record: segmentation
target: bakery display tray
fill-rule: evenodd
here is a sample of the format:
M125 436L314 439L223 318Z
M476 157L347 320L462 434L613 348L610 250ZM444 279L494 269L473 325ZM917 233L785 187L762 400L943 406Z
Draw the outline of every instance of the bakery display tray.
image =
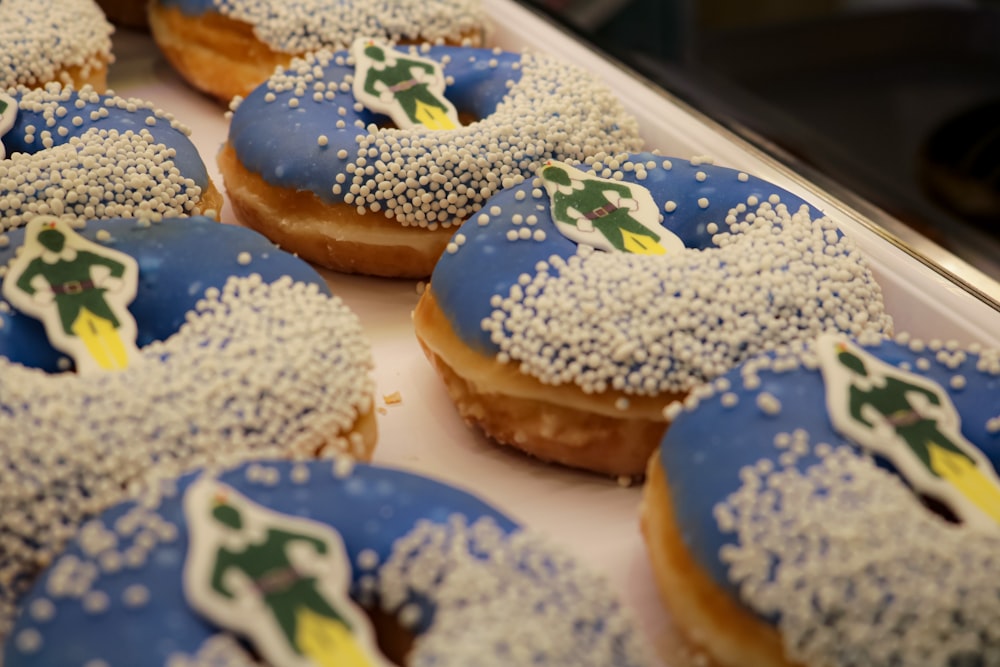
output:
M606 574L636 615L662 666L679 667L684 661L675 653L676 641L668 614L661 608L638 528L639 488L619 485L616 481L540 463L493 445L462 422L412 334L411 313L418 299L418 281L376 279L323 272L331 289L359 315L374 347L380 436L374 461L431 476L472 490L526 525L543 532ZM856 212L670 96L632 76L511 0L490 0L486 4L495 21L491 43L510 50L534 49L554 52L603 78L639 118L648 149L675 157L711 156L717 163L759 175L797 193L835 218L871 261L898 329L918 336L1000 345L1000 314L888 237ZM222 185L214 157L226 137L225 108L187 87L169 67L147 34L119 29L115 37L116 62L111 69L110 85L118 94L151 100L192 129L192 136L220 190ZM223 222L236 223L228 204L222 212Z

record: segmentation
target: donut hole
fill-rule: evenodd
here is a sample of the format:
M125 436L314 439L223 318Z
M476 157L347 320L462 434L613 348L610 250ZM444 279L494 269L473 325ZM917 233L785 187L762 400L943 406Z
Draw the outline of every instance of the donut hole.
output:
M407 660L414 643L415 635L401 624L395 614L386 612L375 606L371 608L365 607L364 609L373 625L379 650L393 665L402 666L408 664Z
M957 514L944 502L927 494L921 492L917 489L904 478L900 476L906 486L916 497L925 508L947 522L957 525L963 523ZM890 472L895 475L900 475L897 468L884 458L876 455L875 460L878 466Z
M950 523L957 524L963 523L955 513L944 503L939 500L924 494L917 494L922 504L929 510L933 512L943 519Z
M482 118L472 111L459 110L458 113L459 120L462 126L466 126L471 125L481 120Z
M899 473L898 469L883 457L876 456L875 459L877 465L881 468L888 471L894 475L899 475L902 480L907 487L916 497L925 508L947 522L954 524L962 524L963 522L955 512L944 502L920 491L911 484Z

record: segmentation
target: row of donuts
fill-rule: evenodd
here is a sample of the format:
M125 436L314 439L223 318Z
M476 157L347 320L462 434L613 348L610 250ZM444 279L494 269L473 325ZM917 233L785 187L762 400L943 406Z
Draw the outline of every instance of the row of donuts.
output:
M608 584L561 551L470 495L414 475L353 462L369 458L374 440L371 353L356 317L334 298L316 272L249 230L200 218L149 223L127 219L93 221L76 230L63 219L42 216L5 235L3 293L13 303L11 284L42 294L44 280L54 290L58 313L98 319L129 273L126 258L133 258L140 278L133 308L138 340L149 341L115 373L49 373L27 366L20 354L53 355L43 333L0 344L0 431L6 435L0 455L4 513L0 514L0 612L6 665L249 664L248 648L232 638L248 638L253 654L273 664L387 664L371 643L374 632L351 598L391 616L405 639L382 650L400 664L647 664L643 645ZM58 290L68 265L97 274L94 265L108 269L93 288ZM4 309L3 333L21 334L37 323L21 317L27 308ZM119 326L98 334L103 351L124 327L126 315L109 309ZM253 460L222 475L187 475L175 487L173 478L194 470L217 470ZM200 505L201 519L189 514L192 503Z
M875 287L862 263L858 259L856 251L850 248L831 224L821 223L815 227L810 223L803 225L801 235L794 242L784 237L780 242L774 242L774 237L780 236L774 231L793 229L809 217L809 213L795 210L790 212L790 208L798 209L799 202L786 193L779 194L770 186L756 182L751 178L736 172L729 173L704 164L668 160L654 155L623 156L615 157L600 155L584 160L593 171L609 182L599 185L603 193L611 189L611 182L643 183L647 185L658 184L662 188L673 187L678 189L671 193L657 192L653 197L655 210L664 212L660 216L667 218L678 211L706 211L705 216L692 222L690 230L679 229L671 231L688 247L708 247L713 244L719 249L738 247L742 242L751 244L747 249L754 248L755 252L749 253L750 257L760 257L760 265L744 265L746 258L736 250L728 257L723 253L705 260L705 265L689 257L677 267L669 268L659 266L663 258L627 257L627 261L612 260L610 254L577 249L575 242L560 232L557 212L559 205L554 202L555 196L549 192L561 192L567 200L572 195L580 195L573 190L588 190L585 186L577 186L577 182L586 181L586 177L568 165L552 165L540 174L537 182L526 182L511 190L509 201L503 198L509 193L502 194L499 199L492 200L482 209L484 213L474 217L475 225L469 224L451 238L443 259L431 282L431 289L425 296L429 308L424 308L423 301L418 313L423 312L429 319L434 313L427 310L439 299L442 303L449 299L440 297L441 292L455 291L461 293L455 297L455 303L464 298L470 303L478 303L464 324L450 323L456 329L471 329L474 333L468 339L474 342L467 344L478 350L484 350L488 361L496 361L498 368L511 369L511 361L518 362L523 375L528 375L537 379L541 392L536 387L528 391L534 394L544 392L550 395L552 384L573 385L579 388L578 396L583 396L585 400L595 394L607 393L611 398L605 403L614 407L613 415L626 410L634 403L642 403L645 397L652 397L648 404L663 406L665 396L689 391L698 385L698 373L702 373L701 380L710 379L733 363L752 356L761 351L788 344L802 335L811 334L828 329L830 324L835 328L864 336L866 331L886 331L887 321L881 308ZM644 372L643 365L650 350L629 351L619 351L622 346L628 347L629 343L646 331L650 331L650 343L646 347L653 347L651 343L660 341L663 335L662 322L691 312L691 302L706 301L706 295L725 291L725 286L734 284L747 288L745 292L736 291L732 296L732 304L725 306L738 315L741 307L758 299L764 299L768 305L761 313L765 313L777 303L787 308L786 313L775 316L773 322L762 323L763 314L752 318L760 328L783 332L798 329L798 333L788 333L786 338L779 337L749 344L749 348L744 356L730 352L731 347L742 352L748 345L745 341L745 322L735 318L732 333L722 333L718 340L707 341L694 335L700 331L714 331L717 324L726 321L725 317L714 310L692 316L691 332L681 336L679 342L673 342L666 346L679 352L671 357L666 351L649 365L648 370ZM860 651L859 646L867 646L871 636L880 636L878 632L914 632L905 636L911 640L915 637L926 636L927 625L910 626L911 617L899 621L896 611L875 605L868 607L853 604L855 582L849 579L844 588L848 597L847 601L840 603L859 607L871 617L852 617L855 624L859 623L858 618L871 619L866 625L862 621L862 627L871 627L872 634L859 641L851 635L853 643L844 641L844 636L833 634L816 639L808 631L813 630L817 622L815 618L807 618L803 623L802 635L796 648L801 653L792 653L808 664L825 664L819 657L825 655L817 650L829 650L833 647L847 655L852 651ZM500 248L511 248L526 249L524 258L517 260L518 271L502 275L500 286L489 285L485 299L479 294L464 294L468 281L463 279L472 273L481 272L483 267L492 265L488 260ZM668 309L647 314L650 319L635 326L631 324L623 326L619 323L626 320L624 313L642 312L646 318L650 300L648 292L636 289L628 284L638 275L646 275L652 270L652 286L659 282L659 292L654 289L652 293L657 301L669 301L672 297L676 298L679 310ZM541 328L538 323L546 323L555 321L568 321L566 331L583 331L592 339L582 338L578 335L570 338L547 340L540 343L539 338L531 339ZM701 362L709 356L708 371L700 369L696 372L686 369L679 373L683 380L660 380L658 371L669 370L682 359L694 359ZM613 237L600 229L597 218L604 218L621 210L635 212L643 208L644 202L629 204L623 205L623 201L641 198L627 194L619 192L612 211L606 211L589 220L604 238ZM952 349L933 350L935 359L944 366L966 363L966 353ZM756 406L763 414L773 416L776 393L772 391L759 394L764 397L745 401L749 407ZM471 419L487 424L491 419L502 424L509 424L508 419L493 417L488 418L478 416L483 409L481 404L493 401L483 401L481 397L478 403L469 403L475 407L462 409ZM794 277L794 282L798 283L811 274L817 273L816 283L803 293L792 290L790 285L775 281L783 277ZM912 661L912 656L924 656L932 649L926 647L909 649L910 644L902 644L903 648L893 655L908 656L902 664L931 664L927 662ZM492 380L504 371L493 369L487 374L475 375L474 378L491 377L490 382L464 380L471 387L474 400L477 389L482 394L483 389L495 386ZM975 626L969 626L963 621L957 628L945 627L946 636L951 637L959 630L964 631L968 630L984 638L983 642L988 646L988 631ZM746 191L731 195L727 192L717 197L718 183L727 180L740 184L749 184ZM968 378L967 374L954 372L948 375L948 386L960 393L973 390L956 378ZM764 602L755 603L756 613L765 616L779 617L779 612L768 606L774 598L763 598ZM601 328L606 324L609 307L621 304L621 320L612 322L612 329ZM825 256L833 256L843 259L844 263L816 264L803 264L803 257L814 258L817 254L823 263ZM497 437L520 445L528 440L528 436L516 433L504 434L500 431ZM553 433L562 433L563 427L542 424L538 429L541 436L551 438ZM613 349L615 353L611 355L611 360L590 361L596 349ZM887 630L878 626L883 616L891 617L899 623L907 624L901 629L898 625ZM719 388L720 404L727 408L733 400L734 392ZM624 229L634 236L638 233L640 237L652 238L650 234L643 233L635 227L623 227L620 221L615 221L615 229ZM771 581L767 572L755 575L760 580L754 580L758 588L766 588ZM796 619L793 612L802 610L783 610L780 616L783 622L794 623ZM450 280L438 276L447 274L446 263L453 259L455 265L451 269L458 278ZM31 648L37 635L27 632L20 641L26 647ZM609 204L598 200L598 205L586 210L576 209L584 214L605 209ZM882 583L885 588L877 588L890 598L895 599L898 591ZM569 355L577 355L577 359L587 358L587 365L572 369L573 360ZM973 558L981 558L978 551L963 551L959 555L967 561ZM768 476L772 471L766 470L767 464L754 462L760 476ZM699 279L690 281L677 279L678 273L695 273ZM573 281L587 276L598 276L602 284ZM956 585L965 586L969 580L960 578L961 568L955 568ZM922 357L918 355L904 365L921 368ZM435 359L438 367L454 369L460 362L442 363L440 359ZM538 297L548 293L552 301L539 308ZM675 292L665 292L663 284L684 285ZM580 316L587 313L598 316L589 324L581 321ZM977 486L968 486L978 494L986 493L982 483L977 481ZM654 382L662 382L667 388L665 394L663 387L646 384L649 377L654 378ZM699 192L690 188L691 181L710 189ZM840 631L850 636L853 626L845 622ZM948 656L963 655L961 647L949 649ZM983 465L978 458L968 457L980 470L972 472L982 472ZM556 455L548 454L544 448L538 451L545 458L560 460ZM968 592L966 588L959 588L956 594L963 601ZM460 265L466 259L477 262L472 269ZM572 313L573 319L559 320L554 315ZM717 388L726 386L725 378L720 378L712 386ZM755 285L753 280L747 280L748 276L756 278L764 273L765 278ZM981 362L988 377L993 371L987 362ZM614 474L635 474L635 471L606 470ZM649 453L647 446L644 457L640 452L634 459L643 462ZM425 345L431 346L428 340L432 335L424 333L421 338ZM704 389L696 389L695 395L701 394L701 398L709 399ZM832 286L824 281L828 276L840 281ZM827 453L835 447L817 447L817 452ZM573 350L560 358L555 356L567 347ZM663 238L655 238L656 242L667 245L667 235L663 234ZM711 544L705 547L699 547L709 554L715 549ZM515 211L516 205L526 202L525 209L519 212ZM586 227L586 223L580 224L579 218L588 219L584 216L577 216L577 228ZM624 243L625 234L617 232L618 243ZM804 365L808 366L815 363L806 354ZM710 501L708 515L714 511L716 501ZM243 257L236 263L245 267L247 260ZM752 549L760 547L755 542L743 548ZM876 650L889 650L882 644L876 644ZM817 644L809 642L830 642L817 649ZM698 477L692 476L690 482L697 486ZM909 346L915 347L917 351L923 351L917 342ZM829 445L834 440L825 438L821 443ZM796 452L803 446L797 443L791 451ZM955 438L949 435L945 442L952 444ZM117 238L120 233L109 232L110 238ZM112 405L119 406L126 399L119 399ZM826 608L825 613L836 616L836 612ZM940 643L936 643L934 650L943 650ZM684 185L666 185L674 180ZM654 421L664 422L664 417L654 417ZM630 442L636 439L630 436L621 440ZM547 206L549 219L540 221L545 215ZM693 453L689 447L677 451ZM750 490L755 492L761 490L750 484ZM564 361L565 371L558 365L560 360ZM581 284L589 291L581 294ZM836 312L840 308L844 308L848 314ZM957 452L970 451L957 446ZM617 285L613 281L616 276L621 276ZM514 391L515 398L523 395L518 391ZM824 552L816 557L829 558ZM528 235L522 234L521 229L528 229ZM740 478L748 477L749 473L741 473ZM775 443L785 440L776 436ZM613 278L611 283L604 282L606 278ZM39 606L44 609L47 605L43 601ZM231 294L233 290L224 290L224 294ZM730 582L728 586L733 589L737 586ZM577 196L577 200L584 202L585 198ZM153 226L159 230L168 226ZM988 414L983 424L990 422ZM667 586L667 590L674 590L674 586ZM905 611L905 604L897 608ZM611 387L613 392L606 392L607 387ZM852 664L847 661L834 664ZM940 404L940 397L937 403L929 399L935 405ZM99 591L95 598L102 599ZM560 286L560 281L566 283L565 287ZM735 403L744 405L738 398ZM545 242L557 240L558 244ZM767 520L758 517L754 518L759 521ZM933 615L928 613L928 623ZM594 234L591 229L583 232ZM973 382L973 389L980 387ZM873 403L880 410L881 404ZM813 306L813 312L809 312L809 306ZM84 403L89 407L92 403L88 401ZM729 454L717 454L720 458ZM45 612L39 612L42 617L46 616ZM573 404L581 402L574 398ZM989 570L978 568L977 572ZM845 301L836 301L843 296ZM951 509L956 514L961 514L957 510ZM655 230L651 234L662 234ZM647 243L639 239L640 245ZM565 248L558 245L568 243ZM720 520L720 525L732 525L724 523ZM595 195L589 195L591 202ZM182 306L182 312L189 307ZM455 383L449 380L449 387ZM792 432L795 438L802 438ZM913 507L906 510L913 513ZM420 321L423 317L418 317L418 327ZM546 344L552 348L545 350ZM929 447L927 451L937 451ZM822 581L815 585L825 585ZM827 627L822 622L819 627ZM727 230L720 234L719 229ZM733 356L737 357L736 361L731 360ZM490 326L484 324L488 319ZM950 452L947 445L942 446ZM99 607L100 603L91 602ZM566 208L574 204L565 204ZM841 661L850 659L841 657ZM551 200L546 202L546 195ZM461 406L461 399L456 399ZM684 216L677 215L678 220ZM455 312L460 310L456 305ZM697 402L691 399L690 404ZM945 502L939 498L937 502ZM773 502L772 498L765 502ZM689 595L681 599L689 599ZM706 244L698 246L699 242ZM910 585L912 580L906 580ZM905 653L911 650L915 653ZM932 393L928 395L941 395ZM93 600L94 596L87 598Z
M649 471L641 522L662 593L688 638L723 665L914 665L991 664L1000 647L988 621L996 600L991 551L1000 512L1000 482L995 472L1000 415L997 398L998 353L907 339L889 342L892 325L866 263L837 225L795 195L741 172L704 163L636 154L587 156L584 169L548 160L532 179L506 186L452 236L414 313L415 332L463 417L494 439L548 460L629 478Z
M642 521L664 595L690 638L721 664L958 664L963 660L991 662L997 644L986 622L966 618L981 595L992 596L988 551L998 505L991 445L998 429L995 355L918 341L880 342L892 329L877 286L859 253L830 220L797 197L749 175L693 160L612 151L571 160L515 175L449 238L415 313L416 333L462 415L497 440L540 458L629 478L650 470ZM310 117L309 90L346 86L336 56L320 53L278 77L235 106L230 137L221 162L229 190L232 172L289 173L288 163L254 155L244 129L265 116L276 126L289 108L298 120ZM412 151L392 152L394 135L361 117L354 124L368 129L353 167L331 171L347 204L425 227L400 198L426 163L411 162ZM812 430L813 423L828 424L822 392L810 393L809 422L777 388L759 389L758 375L807 369L814 383L819 356L847 402L847 426ZM780 478L796 475L809 481L815 497L837 496L814 527L814 515L794 507L801 497L776 498ZM321 163L325 135L318 129L305 132L304 165ZM800 344L834 330L861 340L891 366L842 339L819 338L819 350ZM787 409L791 424L758 440L752 420L773 421ZM312 256L311 260L341 269L380 274L382 269L339 263L335 257ZM965 440L953 405L977 405ZM701 452L700 442L729 443L746 431L740 457L721 446ZM934 565L943 569L941 588L918 590ZM889 548L905 565L901 574L879 566ZM653 452L673 418L700 431L669 430L659 456ZM444 168L465 158L461 143L446 148ZM253 202L237 205L249 219L268 219ZM831 587L829 566L850 553L856 557L842 565ZM692 411L692 418L661 407L673 399ZM722 413L695 408L718 394ZM852 467L848 485L836 477L841 462ZM378 177L390 173L406 175L386 187ZM866 429L894 445L872 445ZM773 527L774 517L794 517L794 524ZM281 203L289 193L271 190L267 198ZM451 64L432 48L420 54ZM735 405L751 414L727 419ZM770 352L780 357L769 365L758 356ZM937 379L934 385L913 375L915 370ZM885 530L869 538L874 518ZM319 108L336 96L312 97ZM797 549L786 544L791 538L807 544ZM730 369L755 358L742 372ZM830 468L833 477L812 481ZM877 473L865 478L854 466Z
M225 636L249 637L254 654L280 665L307 657L311 664L383 664L364 616L346 596L378 600L419 643L386 652L436 664L532 662L539 664L644 664L644 650L614 595L578 563L473 498L412 475L344 463L268 463L266 458L369 457L374 438L370 352L356 320L305 265L243 229L172 216L219 212L203 167L180 125L144 103L51 85L41 90L10 90L8 213L3 227L0 402L3 421L4 518L0 527L0 634L6 635L5 664L131 664L249 660L245 649ZM175 552L193 556L202 547L171 544L185 522L109 520L102 530L92 517L186 471L249 459L262 461L203 492L208 533L230 544L252 586L266 586L264 615L240 620L247 600L203 606L194 600L217 587L229 598L228 582L186 584L186 601L176 604L178 574L157 571ZM279 515L241 497L234 487L261 480L273 491L277 474L297 506ZM338 529L294 519L294 513L315 516L317 505L342 508L324 519ZM260 561L259 530L265 530L276 561ZM127 618L136 641L110 641ZM298 558L303 545L313 545L321 564ZM293 574L259 580L262 566ZM535 598L537 614L510 613ZM84 548L62 549L75 534ZM9 628L16 604L21 609L16 628ZM131 517L136 509L111 509Z
M997 497L991 458L999 426L995 401L1000 354L900 338L893 343L868 334L864 349L839 339L822 339L816 346L788 345L714 381L671 414L674 422L650 466L643 520L657 572L666 563L664 593L695 637L726 664L808 664L951 664L956 657L990 655L990 615L966 616L965 610L990 608ZM226 602L177 600L178 582L194 571L234 569L253 578L289 564L281 556L253 560L243 540L238 549L213 530L213 521L233 530L245 516L272 547L297 540L334 546L338 541L313 523L288 524L290 514L334 525L358 570L351 589L364 605L378 602L428 639L443 656L454 656L457 647L498 646L498 656L510 661L508 641L529 632L532 655L551 650L539 664L643 664L634 631L578 635L580 622L603 626L619 613L604 595L591 607L561 589L564 584L593 602L596 582L569 560L526 573L486 568L462 549L429 550L412 544L461 545L493 562L536 564L551 556L544 546L501 539L514 527L488 510L470 510L461 494L405 474L338 463L265 463L237 468L208 483L189 476L154 499L117 508L98 522L84 523L78 539L27 597L8 646L7 664L134 663L137 656L180 660L241 659L244 649L215 635L219 626L243 634L280 611L276 600L267 613L240 620ZM295 423L279 428L258 387L248 387L249 402L224 400L263 413L258 423L239 413L232 421L213 402L189 434L177 428L174 409L155 416L122 413L129 400L108 381L96 395L80 384L55 388L52 400L39 401L32 374L7 375L27 390L15 406L49 421L40 434L47 456L36 450L40 437L21 437L25 414L14 414L2 432L16 434L5 467L5 528L17 529L34 564L46 563L89 514L125 494L128 478L152 462L165 477L200 460L225 461L225 442L252 440L258 428L268 430L277 446L257 450L285 456L280 444L295 441ZM212 324L197 323L165 343L147 363L192 358L190 350L170 353L185 334L224 341L204 351L230 383L249 363L260 377L259 348L240 363L219 354L236 336L218 325L233 315L202 307ZM187 363L174 372L199 402L219 396L208 372L192 378ZM296 592L297 613L329 615L323 604L334 604L341 619L347 599L312 600L312 589ZM177 387L168 385L161 394L129 397L143 412L163 402L176 406ZM240 332L270 311L258 277L252 316L235 317ZM529 618L527 630L509 623L526 599L537 601L547 613ZM284 345L315 347L321 337L294 336L268 327ZM286 305L303 297L279 290L280 323L303 315ZM490 582L474 594L477 624L469 623L468 579ZM304 308L312 318L329 303L315 292ZM136 628L126 641L107 641L126 620ZM329 368L317 350L300 369ZM223 301L235 309L242 293L228 286ZM266 638L255 648L279 665ZM216 555L211 566L195 565L206 549ZM192 220L209 235L227 227ZM443 607L415 608L422 594ZM302 371L288 380L294 386L311 383ZM442 582L421 568L457 575ZM549 633L572 637L568 646L550 640ZM441 521L420 527L413 513ZM181 273L168 257L164 276ZM170 447L135 449L161 439ZM12 531L5 531L5 553L9 558ZM82 392L79 408L64 403ZM149 437L148 423L167 435ZM202 530L220 543L204 545ZM93 415L116 411L104 423ZM456 526L456 512L471 523ZM342 361L347 374L359 364ZM262 386L280 393L268 377ZM567 624L552 626L549 613ZM483 626L499 634L482 637Z
M84 519L130 495L126 489L148 465L167 478L200 462L238 461L256 441L255 455L287 456L286 442L317 446L301 414L280 412L261 399L318 383L336 355L342 372L364 385L365 346L350 340L357 357L316 348L331 329L346 330L331 315L310 336L287 323L336 309L317 290L297 290L288 276L269 286L265 277L229 278L219 301L229 308L204 303L175 338L144 348L165 388L145 393L127 373L113 375L96 390L68 373L56 385L11 363L4 371L5 397L22 387L4 407L5 459L4 566L16 587L34 577L25 569L11 571L11 556L35 567L56 561L26 599L7 648L7 664L134 664L137 655L180 660L238 659L244 649L215 635L219 626L243 635L281 609L243 619L219 599L200 610L199 593L177 600L182 561L185 585L203 545L199 530L216 536L214 573L233 568L254 580L275 567L294 567L280 557L249 558L264 529L271 547L289 540L334 545L341 538L357 571L350 588L363 605L381 604L432 643L444 637L460 646L500 646L497 655L509 661L506 641L527 631L533 651L551 651L540 664L644 664L635 631L573 635L569 646L545 640L554 629L602 626L620 613L609 596L587 607L560 587L592 594L597 583L570 560L528 574L479 568L479 559L453 547L430 553L420 545L460 543L503 563L555 558L542 545L506 541L514 526L489 510L470 510L468 497L402 473L337 462L302 464L267 462L237 468L210 483L189 476L152 499L119 507L96 523ZM1000 423L995 402L1000 353L900 338L891 342L869 332L860 346L838 338L788 345L722 376L667 412L674 421L650 466L642 521L665 596L694 639L727 664L804 664L952 664L955 659L991 654L990 618L965 612L990 608L998 500L994 450ZM205 235L231 229L246 236L253 261L236 260L229 272L293 261L246 231L193 219L185 232L216 248ZM250 347L245 335L236 362L224 352L272 311L276 351ZM312 589L295 593L297 614L345 615L346 597L312 601ZM371 393L346 381L323 389L356 406L348 420L362 421ZM512 603L524 601L527 589L546 611L523 628L510 625ZM257 532L234 548L208 517L230 529L241 527L234 516L252 517ZM500 634L483 638L469 621L468 580L489 583L475 591L476 617ZM122 220L89 232L98 240L103 227L116 241L143 227ZM311 349L296 371L289 371L285 345ZM108 641L126 619L136 627L134 642ZM288 524L290 514L334 525L338 538L312 523ZM255 649L282 665L268 639L253 637ZM259 358L280 358L274 373L289 383L277 386ZM357 435L333 447L366 456ZM168 254L160 281L185 273ZM414 607L423 594L448 611ZM420 567L458 575L443 584ZM566 625L549 625L550 614L564 621L568 609L578 614ZM190 393L199 410L178 405L177 396ZM181 222L148 227L153 234L180 228ZM76 546L54 557L80 526ZM207 515L200 522L187 507L196 502ZM397 575L436 583L427 589ZM378 517L393 517L369 536ZM417 567L412 559L444 559ZM235 315L245 297L253 307ZM43 426L24 433L27 420ZM433 521L423 528L413 513ZM171 406L150 416L150 406ZM52 398L38 395L44 382Z
M415 332L463 417L497 441L549 461L630 478L647 473L642 514L643 531L662 595L688 640L721 665L929 665L992 664L1000 660L1000 641L990 626L997 599L992 551L1000 517L998 352L900 337L890 341L892 325L866 263L837 225L794 195L742 172L645 153L587 157L584 168L548 160L534 179L503 189L452 236L414 313Z
M122 0L6 0L0 8L0 32L5 52L0 67L0 89L21 85L40 87L52 81L81 87L88 84L102 92L106 87L108 66L114 62L111 39L114 28L108 17L125 26L151 27L157 43L169 60L192 85L226 102L238 95L245 95L277 68L287 66L293 58L323 48L346 48L358 34L403 43L482 44L486 27L486 16L479 0L405 0L390 5L329 0L296 0L290 3L267 0L167 0L145 3Z

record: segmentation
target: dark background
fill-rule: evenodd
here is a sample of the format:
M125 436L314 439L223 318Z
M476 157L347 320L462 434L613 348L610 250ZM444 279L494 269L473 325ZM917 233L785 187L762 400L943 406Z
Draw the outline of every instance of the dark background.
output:
M757 136L872 203L995 278L1000 278L1000 2L965 0L813 0L522 0L546 13L578 35L653 80L707 114L751 138Z

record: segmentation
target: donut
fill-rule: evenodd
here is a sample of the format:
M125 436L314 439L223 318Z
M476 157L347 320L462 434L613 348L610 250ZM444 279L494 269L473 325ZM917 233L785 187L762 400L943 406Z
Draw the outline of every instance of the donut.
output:
M580 160L605 150L635 150L641 145L636 122L604 85L582 71L546 55L451 47L429 47L395 51L397 62L420 57L442 64L447 85L446 98L463 114L479 119L453 130L383 128L387 117L358 106L353 91L355 59L344 52L322 52L296 62L291 70L275 75L241 102L232 115L228 139L218 158L230 201L240 221L311 262L341 271L392 277L427 277L454 229L500 189L518 184L548 159ZM261 131L267 127L294 128L294 131Z
M370 37L404 43L422 42L482 46L487 25L486 16L479 0L395 0L390 3L359 0L154 0L149 5L149 24L155 41L171 64L191 85L227 103L236 96L245 96L277 70L287 68L294 57L323 49L346 49L357 37Z
M7 101L2 116L11 126L0 138L6 153L0 174L0 232L19 226L38 214L81 218L143 217L153 219L201 214L217 217L222 205L222 197L212 183L197 150L188 137L189 130L147 102L110 95L100 95L88 86L79 90L52 84L42 89L11 88L0 99Z
M685 161L643 153L594 160L587 171L556 163L544 167L537 178L498 194L456 232L420 299L414 317L416 335L464 419L498 441L545 460L616 476L639 477L668 424L663 407L756 353L827 330L884 331L892 324L865 260L833 223L796 196L753 176L696 159ZM578 225L554 220L572 209L582 221ZM635 252L601 251L631 244Z
M900 336L891 341L863 336L860 342L828 335L808 345L785 349L748 363L713 382L695 405L675 406L676 417L650 464L642 506L643 531L661 592L680 627L720 665L925 665L992 664L1000 653L1000 641L993 623L998 605L1000 490L995 468L1000 458L1000 355L998 351Z
M135 258L139 280L129 312L135 323L139 358L125 368L89 374L72 373L73 363L50 343L42 323L14 307L6 295L0 302L0 505L0 637L9 626L11 602L37 568L49 560L84 517L93 514L107 497L122 495L133 481L149 473L172 475L228 457L258 455L306 457L344 453L369 459L377 435L372 403L371 352L356 317L328 291L321 277L307 264L279 250L254 231L197 217L156 223L126 219L87 222L77 233L92 245L76 244L66 221L43 218L0 236L0 294L10 294L6 278L26 239L48 223L65 237L65 247L75 251L67 260L86 258L96 244ZM45 290L85 296L83 279L76 286L51 281ZM103 290L98 260L88 259L90 277ZM102 313L90 297L84 305L99 317Z
M107 69L113 58L111 51L111 36L113 28L98 5L92 0L5 0L0 6L0 42L4 47L4 53L0 60L0 90L21 85L40 88L51 81L78 86L90 85L102 91L106 88Z
M389 665L381 654L348 663L334 659L368 648L372 631L358 606L386 619L377 632L392 664L455 666L534 665L576 667L649 665L644 643L604 578L586 569L574 558L465 491L403 471L360 464L349 467L323 462L265 462L246 464L216 475L189 475L153 500L119 505L86 525L25 599L17 623L3 650L7 667L46 664L171 664L257 664L234 638L246 626L256 653L266 656L299 648L299 661L273 664ZM346 625L354 632L339 643L345 653L317 656L303 626L327 625L331 637ZM245 602L250 612L234 613L227 601ZM256 529L258 537L248 539L235 531ZM233 597L217 594L213 581Z

